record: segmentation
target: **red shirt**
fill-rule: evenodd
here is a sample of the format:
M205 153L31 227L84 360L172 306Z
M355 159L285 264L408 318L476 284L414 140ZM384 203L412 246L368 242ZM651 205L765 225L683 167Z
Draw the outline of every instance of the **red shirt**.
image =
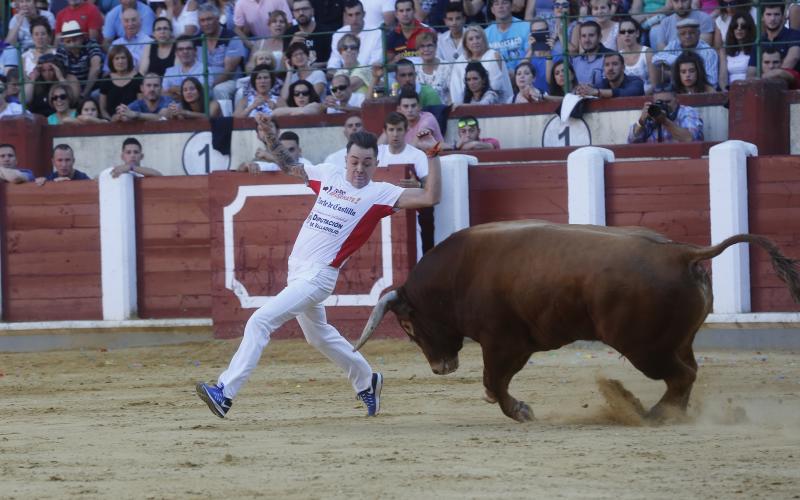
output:
M420 33L427 32L434 32L431 28L415 19L414 22L415 28L411 35L406 38L403 33L401 26L397 25L394 30L388 33L386 41L387 47L387 52L395 54L401 54L405 57L414 56L418 55L416 44L416 38Z
M85 35L89 38L89 31L94 30L98 31L97 42L102 42L103 15L96 6L85 1L76 8L71 7L69 5L60 10L56 16L56 22L55 31L56 35L61 33L63 25L68 21L77 21Z

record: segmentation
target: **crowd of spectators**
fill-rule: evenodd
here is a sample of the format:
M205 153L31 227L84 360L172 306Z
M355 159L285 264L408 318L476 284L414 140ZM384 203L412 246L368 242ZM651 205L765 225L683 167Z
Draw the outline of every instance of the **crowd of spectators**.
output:
M724 92L737 80L760 77L782 79L793 89L800 83L800 6L796 2L735 0L170 0L15 0L0 48L0 117L38 112L51 124L79 124L112 121L187 119L223 116L247 117L260 113L277 116L356 112L365 99L390 94L399 98L398 111L406 116L406 129L411 132L429 107L533 102L562 99L568 92L588 99L649 95L641 119L630 126L629 141L647 141L657 129L656 140L702 140L702 120L697 131L696 114L681 111L680 94ZM409 111L412 95L420 112ZM668 122L689 133L669 129Z

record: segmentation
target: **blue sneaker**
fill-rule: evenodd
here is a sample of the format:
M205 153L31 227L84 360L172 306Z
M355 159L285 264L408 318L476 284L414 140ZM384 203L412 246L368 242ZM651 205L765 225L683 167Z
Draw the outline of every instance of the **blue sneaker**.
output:
M201 400L203 400L208 406L211 411L220 418L224 418L226 414L230 409L232 405L232 400L224 396L223 391L224 384L212 385L199 382L196 386L196 391Z
M367 406L368 416L374 416L380 412L380 395L382 387L383 378L381 373L373 373L370 389L366 389L358 393L357 398L361 400Z

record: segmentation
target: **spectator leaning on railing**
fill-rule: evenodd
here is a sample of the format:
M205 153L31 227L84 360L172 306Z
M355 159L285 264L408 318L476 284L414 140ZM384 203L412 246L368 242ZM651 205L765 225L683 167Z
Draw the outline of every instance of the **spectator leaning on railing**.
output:
M122 144L121 156L122 164L115 166L111 172L111 177L116 178L123 174L128 173L136 177L159 176L163 175L158 170L141 165L144 155L141 143L136 139L132 137L127 137Z
M34 176L32 171L28 169L19 168L17 161L16 150L12 144L0 144L0 181L12 183L21 183L34 181Z
M127 105L121 104L118 113L123 121L135 120L156 121L166 116L168 107L175 102L170 97L162 95L162 80L160 76L154 73L149 73L141 79L140 90L141 98L134 101Z
M574 93L583 96L592 96L602 98L638 96L644 95L644 82L638 77L625 74L625 68L624 59L622 55L616 52L612 52L603 54L603 66L604 76L600 84L596 87L590 84L580 84L574 89Z
M639 118L630 128L628 136L628 143L662 143L702 141L704 137L703 130L703 121L695 108L680 105L672 86L668 84L654 87L653 100L645 102Z
M75 159L73 150L68 144L58 144L53 149L51 162L53 171L45 177L40 177L35 179L36 184L40 186L44 185L47 181L56 182L60 182L78 180L91 180L88 175L74 168Z

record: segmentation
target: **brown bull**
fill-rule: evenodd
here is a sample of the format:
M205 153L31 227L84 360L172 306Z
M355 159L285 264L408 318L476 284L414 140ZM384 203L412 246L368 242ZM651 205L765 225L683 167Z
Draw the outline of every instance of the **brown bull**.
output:
M483 224L455 233L424 256L413 269L403 287L384 295L376 306L355 349L359 349L375 330L387 309L393 311L408 336L419 345L435 373L444 375L458 369L458 354L466 336L482 346L486 397L499 403L504 414L520 422L533 419L531 408L508 393L509 382L535 352L555 349L578 340L598 340L614 348L649 378L664 380L668 389L648 415L659 418L669 405L685 412L698 367L692 349L694 337L711 309L713 300L709 276L701 261L715 257L731 245L743 242L755 243L770 253L775 271L790 288L794 300L800 302L800 281L793 261L784 257L771 241L755 235L737 235L709 248L675 242L647 229L554 224L540 221L518 221Z

